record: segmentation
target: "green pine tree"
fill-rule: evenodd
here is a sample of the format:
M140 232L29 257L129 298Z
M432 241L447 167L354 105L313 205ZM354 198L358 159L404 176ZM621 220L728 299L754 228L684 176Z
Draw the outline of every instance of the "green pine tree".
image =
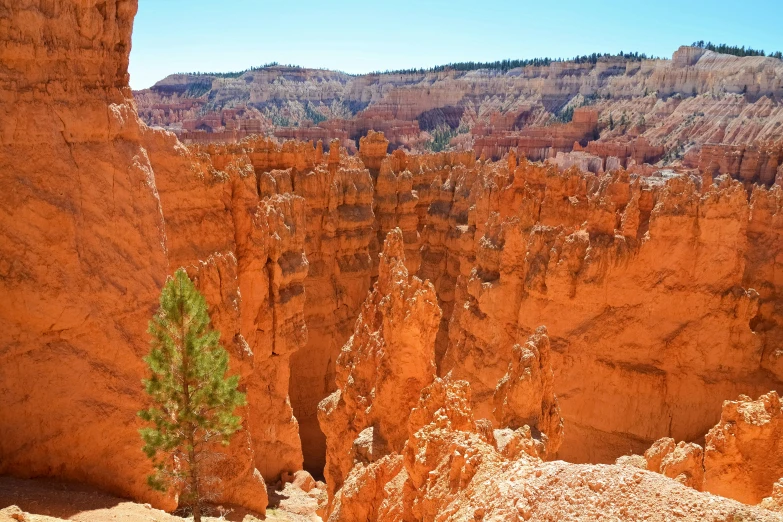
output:
M143 381L144 387L152 402L150 407L139 412L139 416L153 425L140 430L144 444L143 451L153 461L156 472L147 479L151 488L162 491L174 487L181 491L181 503L192 508L195 522L200 522L202 502L212 493L209 488L212 479L206 465L210 459L220 454L214 451L219 444L227 445L231 435L241 428L241 417L234 415L234 410L245 403L245 395L237 390L239 376L226 377L229 361L228 353L219 343L220 332L212 329L205 299L198 291L183 269L179 269L165 284L160 299L160 309L150 322L148 330L152 337L150 354L144 358L152 375Z

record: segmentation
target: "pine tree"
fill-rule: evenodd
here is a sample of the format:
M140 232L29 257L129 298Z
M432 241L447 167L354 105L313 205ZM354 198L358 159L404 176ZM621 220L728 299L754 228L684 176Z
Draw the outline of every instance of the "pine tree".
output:
M152 402L150 407L139 412L139 416L153 425L139 430L144 444L143 451L153 461L156 472L148 478L148 483L153 489L164 491L170 486L181 490L181 503L192 508L195 522L200 522L202 502L210 496L209 484L215 477L210 477L206 465L210 459L220 454L214 451L219 444L227 445L231 435L241 428L241 418L233 414L234 410L245 403L245 395L237 390L239 376L226 377L229 360L228 352L219 344L220 333L212 329L205 299L198 291L183 269L179 269L165 284L160 299L160 309L150 322L148 330L152 337L150 353L144 358L152 375L143 381L144 387Z

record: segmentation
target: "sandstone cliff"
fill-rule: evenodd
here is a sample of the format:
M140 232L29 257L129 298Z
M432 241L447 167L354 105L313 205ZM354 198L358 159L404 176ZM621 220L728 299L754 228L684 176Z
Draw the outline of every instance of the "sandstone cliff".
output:
M325 471L330 499L325 511L330 520L432 520L448 514L460 491L469 486L478 467L487 459L543 459L556 451L562 436L563 424L552 389L552 373L546 329L541 327L523 347L516 346L506 375L498 382L495 397L499 430L489 420L473 418L469 382L435 377L434 348L440 313L432 285L409 276L405 265L403 235L398 228L388 233L381 256L378 281L358 317L354 334L345 346L338 361L338 390L319 404L319 418L327 440L327 466Z
M476 416L493 420L495 386L507 370L513 353L542 322L548 325L555 390L568 427L558 457L581 462L610 462L630 449L638 453L662 436L694 441L716 423L722 400L743 393L763 394L781 383L776 345L783 339L779 294L781 188L755 188L749 197L741 183L710 175L634 174L619 170L598 175L521 161L511 156L504 162L477 162L470 153L406 154L399 150L383 158L384 135L372 135L377 151L364 150L366 165L332 147L328 158L311 145L248 140L239 146L212 146L207 149L217 165L243 157L261 180L280 178L275 168L290 169L291 182L269 185L304 197L307 204L305 251L312 264L304 283L306 294L305 318L311 340L292 359L293 409L301 424L307 468L316 471L323 465L323 436L313 420L317 402L334 390L334 364L339 348L348 338L371 279L376 276L379 245L388 230L401 227L407 268L432 281L442 315L435 342L435 359L441 376L448 372L471 383ZM324 255L316 270L313 260Z
M4 296L0 308L0 391L4 404L0 411L0 473L24 476L55 476L92 483L116 493L172 508L172 499L163 499L148 488L144 479L151 468L141 450L136 413L145 405L140 381L146 369L141 357L147 353L146 323L157 307L157 297L169 271L163 214L155 177L127 84L128 55L136 1L91 2L87 1L28 2L3 1L0 7L4 14L0 29L2 71L0 82L0 179L6 190L0 201L0 293Z
M505 70L482 69L466 71L450 69L352 76L337 72L276 66L246 71L234 79L199 75L172 75L136 95L143 121L176 131L187 142L236 141L252 132L289 139L328 141L335 138L351 149L369 130L384 132L392 147L423 151L446 146L453 150L474 150L477 156L497 160L511 150L532 160L543 160L584 147L601 158L602 168L657 162L678 166L717 165L721 173L771 184L770 176L781 163L779 147L770 154L768 148L783 139L781 94L783 63L777 58L729 56L693 47L682 47L668 60L602 56L595 60L560 61ZM434 143L437 134L448 136L444 143Z
M243 505L263 513L268 502L264 480L303 466L298 430L288 399L289 357L306 342L303 283L308 267L304 252L304 200L290 195L259 194L253 173L244 164L216 165L184 148L173 135L149 129L138 121L127 83L127 62L136 1L62 1L2 6L3 64L1 177L10 191L3 199L2 293L7 297L0 315L6 349L0 356L0 387L7 405L0 414L0 472L24 476L49 476L91 483L111 492L168 508L176 506L176 491L164 497L152 492L145 483L151 466L141 450L136 413L146 404L140 382L146 370L141 358L147 353L146 323L157 307L157 298L166 276L184 265L205 295L249 402L242 412L245 430L236 435L227 460L221 463L222 488L215 500Z
M150 466L140 450L136 413L143 405L145 328L167 274L183 265L202 290L248 399L241 431L222 470L223 492L218 499L263 511L268 501L264 482L303 468L326 471L332 519L371 518L566 517L575 502L596 518L640 509L651 518L766 516L722 500L714 512L703 496L681 484L750 502L777 503L779 398L783 337L783 170L778 127L781 65L766 58L738 59L683 48L672 61L563 63L502 73L478 71L347 79L337 73L299 70L282 83L277 70L254 71L240 83L228 78L210 87L220 102L236 87L271 102L281 96L305 112L290 83L321 83L335 120L351 120L351 135L329 123L323 129L340 133L329 145L254 138L185 148L173 135L140 124L127 85L127 61L135 0L2 3L0 97L0 176L6 188L0 220L0 346L0 474L50 476L92 483L111 492L171 509L175 498L154 495L143 482ZM405 153L417 131L446 123L470 127L466 150L426 154ZM663 436L646 458L624 459L681 482L630 469L542 462L554 458L594 463L641 451ZM158 87L191 114L201 110L180 96L204 78L174 78ZM358 156L347 155L353 139L382 122L386 127L359 140ZM574 108L571 123L552 123L552 111ZM229 132L253 134L263 127L245 122ZM551 164L534 164L516 155L544 158L560 151ZM678 171L641 164L665 157ZM676 159L670 152L678 141L694 146ZM340 106L358 92L369 106ZM477 161L472 134L487 141ZM655 489L665 492L666 507L651 501ZM520 93L500 105L494 92ZM693 443L712 427L703 450ZM627 122L612 129L618 112Z
M419 405L410 413L410 434L402 455L391 455L366 466L358 465L353 468L337 498L329 520L410 520L414 521L479 520L605 520L609 518L666 521L674 519L723 521L740 519L779 520L779 515L766 510L744 506L734 501L701 493L658 474L621 465L603 466L567 464L561 461L546 463L526 453L510 454L501 450L493 438L474 421L470 406L470 385L463 381L453 381L437 379L423 391Z
M188 172L188 168L170 169L172 182L162 194L173 209L170 217L183 231L174 247L182 250L185 259L199 258L211 250L224 251L239 248L247 261L246 282L254 286L247 289L260 299L247 316L249 332L258 329L253 323L269 317L270 305L265 302L269 284L278 285L282 313L276 317L281 329L291 328L285 323L289 318L295 321L292 333L303 332L282 341L272 360L280 377L274 390L277 400L284 400L288 388L294 413L299 424L305 467L318 473L324 468L325 442L316 417L318 402L335 389L335 363L341 347L350 336L356 317L369 289L373 269L371 249L377 254L374 226L372 177L359 160L349 156L334 141L326 155L321 144L286 142L282 146L265 139L248 139L237 145L214 145L193 148L193 155L206 172L207 184L194 179L194 189L186 188L189 181L178 178L176 172ZM292 202L291 212L284 209L275 214L290 224L281 232L264 223L268 202ZM262 275L275 265L266 266L270 261L280 265L280 283ZM272 324L261 327L267 334L258 341L268 343ZM280 368L289 364L291 378ZM287 406L279 408L283 422ZM268 253L273 244L277 253ZM225 218L228 208L233 218ZM277 474L283 469L275 464Z
M455 302L448 329L449 342L440 369L472 382L476 411L487 418L494 384L506 369L515 337L530 332L545 321L552 341L555 390L568 428L559 457L579 462L611 461L630 446L641 450L660 434L690 441L697 438L716 422L721 399L751 389L760 394L779 385L780 376L766 372L773 366L757 355L776 350L775 304L778 284L755 273L772 259L756 260L749 245L752 208L741 185L728 181L700 186L686 178L632 178L622 173L595 177L522 164L512 174L495 164L476 180L470 193L472 209L454 233L468 236L474 257L460 257ZM756 290L762 277L771 297L762 299ZM775 197L776 190L760 191L760 202ZM762 320L769 328L762 337L753 330ZM778 233L767 229L764 242L773 240ZM724 380L727 370L735 376Z
M543 459L556 454L562 442L563 432L563 424L557 399L554 393L553 373L551 364L549 340L546 334L546 328L542 326L523 345L517 344L512 347L512 358L507 372L498 382L493 398L495 408L493 413L498 426L515 430L524 426L534 430L535 438L541 438L541 449L536 452Z

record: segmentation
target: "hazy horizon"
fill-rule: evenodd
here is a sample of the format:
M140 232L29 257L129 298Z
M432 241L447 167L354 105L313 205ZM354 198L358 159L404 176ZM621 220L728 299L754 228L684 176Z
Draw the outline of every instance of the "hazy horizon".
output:
M423 68L463 61L485 62L505 59L568 58L593 53L637 52L668 59L678 47L700 40L750 47L770 52L783 50L783 38L776 25L783 15L783 4L775 0L748 1L740 11L726 0L682 2L664 0L640 6L616 0L603 1L600 5L564 0L554 4L504 1L478 6L461 0L418 3L408 0L400 0L390 9L350 0L327 10L311 0L294 3L241 0L228 0L218 4L201 0L139 0L130 59L130 84L133 89L144 89L170 74L181 72L221 72L238 71L272 62L358 74L397 69Z

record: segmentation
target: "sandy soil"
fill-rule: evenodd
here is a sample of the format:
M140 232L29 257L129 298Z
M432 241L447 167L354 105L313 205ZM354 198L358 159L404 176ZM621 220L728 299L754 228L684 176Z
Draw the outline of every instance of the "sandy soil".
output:
M131 522L179 522L193 519L174 515L152 508L146 504L140 504L107 494L85 485L45 479L21 479L9 477L0 477L0 522L53 522L61 520L88 522L122 521ZM283 491L269 491L270 506L265 517L234 506L210 506L210 516L204 519L210 521L254 522L260 520L280 522L315 522L321 520L314 514L317 503L316 494L310 495L287 483ZM17 510L10 506L18 506Z

